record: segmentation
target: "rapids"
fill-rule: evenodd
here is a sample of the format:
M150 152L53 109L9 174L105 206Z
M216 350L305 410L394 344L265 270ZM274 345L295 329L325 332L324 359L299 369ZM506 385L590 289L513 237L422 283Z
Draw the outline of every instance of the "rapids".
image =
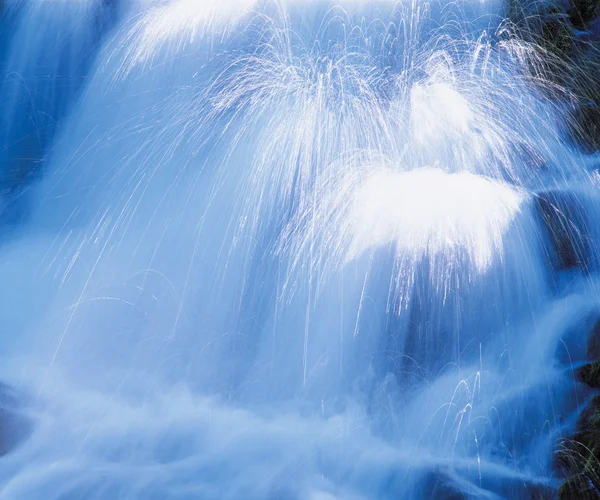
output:
M586 337L600 316L598 265L600 181L593 158L584 155L567 139L568 101L549 79L539 48L522 40L505 18L503 1L435 0L16 0L1 3L0 300L0 414L17 415L12 446L0 459L0 498L9 500L152 499L306 499L553 498L562 480L552 454L572 429L589 394L572 375L586 359Z

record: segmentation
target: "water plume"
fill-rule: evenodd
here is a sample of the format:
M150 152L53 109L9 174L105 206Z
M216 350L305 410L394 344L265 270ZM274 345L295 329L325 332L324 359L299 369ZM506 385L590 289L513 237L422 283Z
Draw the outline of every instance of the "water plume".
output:
M504 19L499 2L226 1L84 2L68 14L59 9L45 36L29 37L36 24L31 12L48 5L30 0L14 13L34 55L69 26L81 86L41 94L54 105L67 100L58 125L42 150L43 164L35 181L18 185L28 196L27 216L0 249L0 323L11 333L0 339L2 380L17 391L28 437L1 459L1 498L315 498L529 498L554 494L560 481L552 466L552 446L573 426L586 398L571 374L584 360L582 319L598 317L595 160L570 147L564 125L572 103L566 89L544 77L546 57ZM26 120L28 107L19 98L3 116L8 124ZM111 29L89 32L81 21L102 19L108 8ZM5 58L6 71L17 71L15 59ZM43 71L34 56L28 71ZM6 152L11 165L19 156Z

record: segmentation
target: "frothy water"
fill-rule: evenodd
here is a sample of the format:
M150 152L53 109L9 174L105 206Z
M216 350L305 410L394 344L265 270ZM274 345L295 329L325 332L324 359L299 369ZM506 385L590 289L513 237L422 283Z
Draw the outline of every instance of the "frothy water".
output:
M565 132L567 104L557 86L544 80L540 50L518 39L504 19L501 2L232 1L28 0L2 7L2 23L12 28L2 48L2 244L0 251L1 380L17 391L17 414L27 416L27 438L0 459L0 499L214 499L552 498L561 480L553 463L553 451L574 425L587 396L572 374L586 359L586 325L600 317L596 273L598 230L595 217L599 185L592 160L578 153Z

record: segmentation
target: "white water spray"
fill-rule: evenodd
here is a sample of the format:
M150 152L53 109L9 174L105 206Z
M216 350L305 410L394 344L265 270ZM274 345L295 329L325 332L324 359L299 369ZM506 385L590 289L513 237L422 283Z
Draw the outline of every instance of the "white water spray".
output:
M589 163L567 145L560 128L563 107L531 71L536 50L513 36L501 19L501 6L483 3L214 1L99 2L81 2L90 29L53 51L48 60L68 59L86 75L81 92L57 91L57 98L69 100L44 151L38 180L11 191L7 211L23 196L25 214L0 248L0 323L8 333L0 340L1 378L21 395L18 413L27 416L32 433L1 460L0 497L9 499L222 498L348 499L379 498L523 498L554 492L559 481L552 471L552 443L570 429L580 409L570 371L582 360L568 332L579 329L579 317L599 315L594 271L596 231L593 223L577 224L598 197ZM562 235L549 235L539 208L564 199L557 192L578 200L568 241L584 232L587 265L567 271L554 264L550 253ZM49 5L31 0L13 14L26 34L36 32L36 11ZM26 87L50 100L63 75ZM4 75L15 71L16 41L4 59ZM55 37L71 22L66 14L47 29ZM27 112L17 96L9 102L18 116ZM40 54L47 39L30 36ZM77 41L89 48L82 63ZM569 364L558 353L561 345L570 353ZM100 43L84 45L92 30Z

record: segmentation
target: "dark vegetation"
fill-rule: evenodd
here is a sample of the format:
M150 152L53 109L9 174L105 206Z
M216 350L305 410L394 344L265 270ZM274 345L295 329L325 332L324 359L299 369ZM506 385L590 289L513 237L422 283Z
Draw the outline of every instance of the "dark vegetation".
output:
M522 0L509 0L509 19L514 25L517 35L537 47L541 55L541 78L554 84L563 91L563 95L570 103L570 119L567 124L572 141L585 152L591 153L600 150L600 0L577 0L541 2L526 2Z
M518 36L531 43L539 53L540 68L534 68L534 74L549 83L548 92L557 92L568 104L569 119L567 125L569 137L575 146L587 153L600 152L600 0L557 0L549 2L525 2L521 0L509 0L509 17ZM559 500L600 500L600 321L596 321L585 333L588 340L581 353L589 362L576 370L576 377L584 389L587 403L578 420L575 433L561 443L556 455L556 467L565 480L558 492ZM585 222L579 215L585 213L574 199L567 199L565 193L542 193L537 200L537 211L550 235L552 249L549 253L553 268L558 271L579 267L585 272L587 265L586 259Z
M576 371L576 377L587 386L587 392L591 393L590 400L578 420L575 434L562 442L557 454L557 463L559 471L567 478L559 490L559 500L600 500L600 393L600 357L598 357L598 348L600 344L600 321L597 321L591 332L587 345L587 358L596 357L596 360L583 366Z

